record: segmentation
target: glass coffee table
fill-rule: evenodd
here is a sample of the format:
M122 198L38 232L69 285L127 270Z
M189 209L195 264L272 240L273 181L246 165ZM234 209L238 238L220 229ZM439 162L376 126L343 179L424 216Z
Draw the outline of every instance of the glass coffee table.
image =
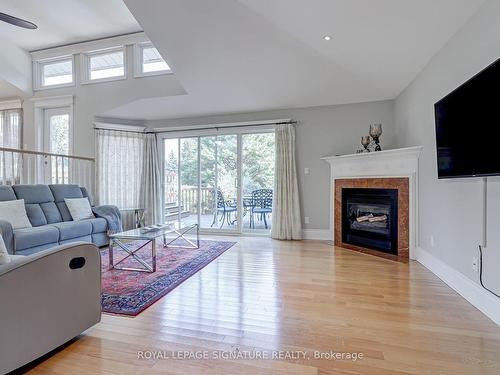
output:
M198 224L192 224L184 225L180 223L165 224L134 229L110 235L109 256L109 265L110 269L145 272L156 272L156 243L158 238L162 238L164 247L176 248L180 247L185 248L199 248L199 228ZM135 253L148 245L151 244L151 264L149 264ZM145 268L119 267L117 266L130 257L131 257L139 263ZM114 263L114 249L116 246L128 254L118 262ZM195 232L195 241L186 237L190 232ZM131 246L129 242L145 241L137 246ZM178 240L183 240L187 245L174 244Z

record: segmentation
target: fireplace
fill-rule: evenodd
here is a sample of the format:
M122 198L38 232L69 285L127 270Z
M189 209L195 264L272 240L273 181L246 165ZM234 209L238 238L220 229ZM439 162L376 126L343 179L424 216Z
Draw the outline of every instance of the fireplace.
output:
M330 201L332 205L331 222L333 242L335 246L400 262L408 262L410 258L415 259L416 255L417 219L417 211L418 185L417 181L418 171L418 161L422 148L417 146L401 149L387 150L376 152L326 157L322 159L330 164L330 168L332 188ZM343 233L343 216L342 212L343 190L348 188L369 189L397 189L397 228L394 224L390 227L397 231L397 255L391 242L391 252L378 250L364 246L345 243Z
M380 251L388 254L398 255L398 189L370 188L342 188L342 242L344 243Z
M410 225L409 224L409 179L404 177L390 177L386 178L361 178L335 179L334 184L334 244L337 246L397 261L408 262Z

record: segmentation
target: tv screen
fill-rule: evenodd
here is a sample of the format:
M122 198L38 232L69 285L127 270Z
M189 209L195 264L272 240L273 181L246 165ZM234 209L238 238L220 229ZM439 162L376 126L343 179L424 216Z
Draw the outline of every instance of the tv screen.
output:
M496 139L500 134L500 59L492 64L435 104L436 143L437 147L438 178L470 177L500 175L500 156L498 151L499 143Z

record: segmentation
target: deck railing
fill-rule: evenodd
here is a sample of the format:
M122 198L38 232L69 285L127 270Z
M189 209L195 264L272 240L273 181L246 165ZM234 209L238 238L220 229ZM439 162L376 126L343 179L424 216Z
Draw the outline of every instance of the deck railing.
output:
M77 184L87 189L91 197L95 197L95 159L91 158L27 150L0 147L0 185L29 184Z
M198 187L192 187L182 186L182 202L184 209L190 212L197 212L198 196ZM200 188L201 200L201 213L203 214L212 213L214 209L214 199L213 188L207 188L203 187L205 188Z

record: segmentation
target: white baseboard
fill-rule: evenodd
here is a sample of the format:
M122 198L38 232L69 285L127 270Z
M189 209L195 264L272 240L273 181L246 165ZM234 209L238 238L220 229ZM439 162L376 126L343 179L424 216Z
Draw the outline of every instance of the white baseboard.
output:
M310 240L332 240L333 237L331 231L327 229L303 229L302 234L303 232L303 239Z
M477 283L476 283L431 254L422 248L418 248L416 252L417 254L416 260L432 272L479 310L499 326L500 324L500 300L485 290Z

